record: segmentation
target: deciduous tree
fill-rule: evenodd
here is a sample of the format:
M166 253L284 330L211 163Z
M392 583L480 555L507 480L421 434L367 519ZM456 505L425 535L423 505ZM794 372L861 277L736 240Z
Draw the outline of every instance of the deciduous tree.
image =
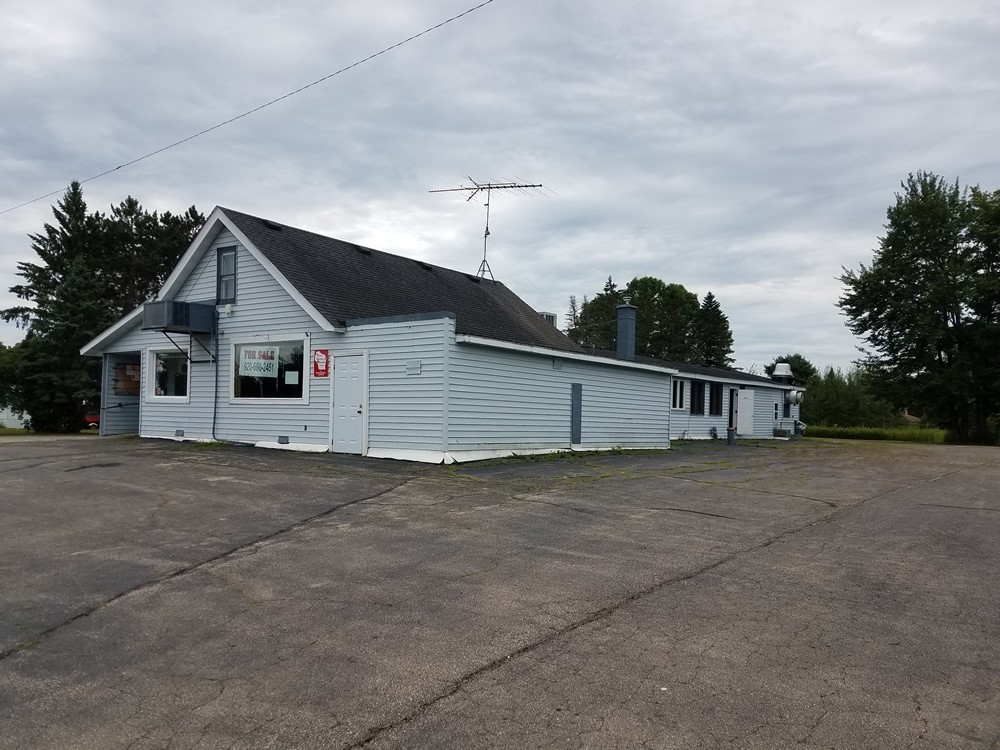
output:
M872 263L853 270L843 269L841 280L845 288L839 303L853 332L867 343L863 364L877 386L896 407L910 409L949 429L959 441L990 439L996 416L999 381L995 347L1000 343L1000 291L997 238L1000 231L1000 195L975 189L968 192L932 173L917 172L903 181L894 205L888 209L885 235L880 238Z

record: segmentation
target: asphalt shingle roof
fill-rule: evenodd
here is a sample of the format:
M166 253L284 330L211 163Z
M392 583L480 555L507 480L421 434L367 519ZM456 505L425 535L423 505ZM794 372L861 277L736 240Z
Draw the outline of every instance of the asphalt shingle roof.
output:
M295 288L332 324L343 324L346 320L450 311L455 314L457 333L577 353L585 351L543 318L502 283L347 242L224 208L224 213Z

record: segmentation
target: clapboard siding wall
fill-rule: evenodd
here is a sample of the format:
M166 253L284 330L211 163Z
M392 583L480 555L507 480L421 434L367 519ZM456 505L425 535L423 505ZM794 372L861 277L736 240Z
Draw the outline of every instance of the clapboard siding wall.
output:
M338 351L366 351L368 355L368 447L373 450L386 449L443 451L445 339L447 332L453 329L453 321L449 316L430 319L352 325L346 334L326 334L333 355Z
M570 447L571 411L571 384L582 384L581 447L667 447L669 439L669 375L571 360L562 357L506 351L482 346L458 343L451 350L449 357L448 450L493 450L564 449Z
M105 435L137 434L139 430L139 415L141 391L137 394L123 393L124 388L117 388L118 364L141 368L141 359L132 355L106 354L103 359L102 372L102 388L100 433Z
M286 400L263 401L247 400L239 402L232 400L234 377L234 342L301 341L318 328L315 323L270 274L228 231L222 230L177 294L179 300L194 301L215 300L216 294L217 249L237 246L236 271L236 300L228 314L222 306L219 315L218 398L214 439L254 442L275 442L283 435L292 443L326 445L329 438L329 383L324 381L317 389L309 376L310 347L307 339L304 343L303 387L308 396L308 403ZM199 376L197 384L192 375L192 398L203 412L198 437L211 437L212 396L215 392L215 370L210 364L197 364L193 369ZM203 352L193 352L195 359L206 359Z
M729 385L723 384L722 393L722 415L709 415L710 403L710 393L711 383L707 381L699 381L705 384L703 414L692 414L691 408L693 395L691 384L693 380L674 377L684 381L685 401L682 409L674 409L671 413L671 439L699 439L711 437L711 428L715 428L717 437L725 438L728 425L729 403Z
M754 421L754 437L773 437L773 432L777 424L775 417L775 407L777 404L777 413L780 421L782 410L784 399L784 392L778 389L763 387L756 387L755 392Z
M309 395L308 403L287 402L233 401L233 340L269 341L288 340L300 341L318 330L317 325L243 246L237 250L237 297L229 312L219 307L218 373L210 360L210 353L184 336L171 333L171 338L191 354L189 393L187 401L165 401L150 397L151 360L156 351L176 351L168 338L160 332L135 329L115 342L115 351L142 351L142 423L140 433L143 437L176 437L181 430L185 439L212 439L251 442L276 442L279 436L287 436L291 443L326 445L329 439L329 408L330 388L328 380L316 382L309 377L309 341L305 342L303 377ZM175 297L179 301L214 301L216 293L216 250L221 247L239 246L229 231L222 231L211 244ZM198 337L210 349L214 348L211 337Z

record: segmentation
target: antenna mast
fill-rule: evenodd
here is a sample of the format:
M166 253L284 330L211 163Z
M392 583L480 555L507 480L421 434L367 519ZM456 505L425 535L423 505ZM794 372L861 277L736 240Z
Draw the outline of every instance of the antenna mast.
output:
M468 179L472 182L471 186L461 186L457 188L429 190L433 193L444 192L469 192L467 202L472 200L479 192L485 192L486 198L484 205L486 209L486 220L483 238L483 257L477 272L478 278L485 278L487 272L490 276L491 280L495 280L487 259L488 241L490 234L489 225L490 203L492 189L503 190L517 190L521 192L525 192L530 189L542 188L542 184L531 184L512 182L478 182L469 177Z

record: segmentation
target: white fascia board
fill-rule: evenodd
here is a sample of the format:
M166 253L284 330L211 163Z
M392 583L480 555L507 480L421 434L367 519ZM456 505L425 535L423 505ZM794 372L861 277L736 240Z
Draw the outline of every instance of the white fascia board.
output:
M737 376L731 377L714 376L688 373L681 369L677 373L676 378L692 381L701 381L743 385L764 388L772 388L784 390L805 390L805 388L792 385L770 382L742 379Z
M640 363L564 351L547 348L520 344L464 334L456 335L456 342L546 356L623 368L642 370L664 375L677 375L679 370Z
M109 343L121 334L126 332L138 322L142 315L143 306L139 306L85 345L80 350L80 354L84 356L97 356L102 354L102 345Z

